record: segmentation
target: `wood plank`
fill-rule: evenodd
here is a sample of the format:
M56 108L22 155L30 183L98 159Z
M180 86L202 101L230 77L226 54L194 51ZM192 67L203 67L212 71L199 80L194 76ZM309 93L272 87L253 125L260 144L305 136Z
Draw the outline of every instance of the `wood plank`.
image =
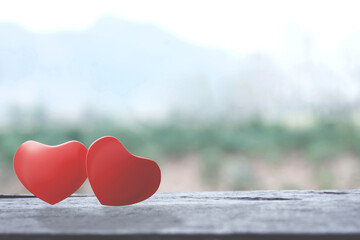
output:
M130 206L116 207L102 206L93 195L75 195L53 206L45 203L30 195L0 195L0 239L117 239L121 238L134 239L265 239L360 239L360 190L328 191L252 191L218 192L174 193L158 193L146 201Z

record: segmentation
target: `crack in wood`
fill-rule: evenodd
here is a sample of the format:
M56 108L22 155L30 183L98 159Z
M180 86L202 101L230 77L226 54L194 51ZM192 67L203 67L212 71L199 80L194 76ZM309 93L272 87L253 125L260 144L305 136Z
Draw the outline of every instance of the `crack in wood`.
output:
M340 195L349 194L345 192L341 192L329 191L324 191L319 193L324 194L333 194Z
M180 196L180 198L190 199L203 200L241 200L260 201L279 201L298 200L303 200L299 198L293 198L275 197L223 197L219 198L209 197L200 197L184 196Z

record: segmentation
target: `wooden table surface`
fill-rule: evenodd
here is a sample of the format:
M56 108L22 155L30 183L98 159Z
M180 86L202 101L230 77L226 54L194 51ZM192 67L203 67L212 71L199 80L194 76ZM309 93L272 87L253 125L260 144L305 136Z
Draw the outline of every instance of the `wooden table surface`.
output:
M146 201L134 205L119 207L102 206L93 195L75 195L53 206L46 203L30 195L0 195L0 239L151 239L321 239L360 239L360 190L296 191L253 191L219 192L169 193L158 193Z

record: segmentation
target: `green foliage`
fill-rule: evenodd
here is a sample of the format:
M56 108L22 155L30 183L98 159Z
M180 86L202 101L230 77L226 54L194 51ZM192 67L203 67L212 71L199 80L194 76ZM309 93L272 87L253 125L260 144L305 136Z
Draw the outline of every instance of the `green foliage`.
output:
M306 128L289 128L280 124L274 124L270 125L256 119L245 122L233 123L216 122L199 124L200 123L187 124L176 122L171 122L159 124L124 124L108 120L105 120L78 126L56 123L52 125L48 122L41 125L21 125L0 128L0 165L4 167L11 167L13 155L21 143L31 139L50 145L54 145L71 140L77 140L83 142L87 147L96 139L102 136L109 135L117 137L134 154L156 159L166 160L177 159L173 156L183 156L190 153L197 153L202 157L201 165L204 178L215 181L219 174L221 162L228 156L234 154L240 154L251 159L257 158L281 163L282 156L293 151L300 152L316 166L320 165L338 155L345 153L350 153L360 156L360 133L358 128L352 121L335 119L319 119L312 125ZM251 173L239 174L239 178L235 184L235 188L243 188L245 180L240 178L252 179ZM319 180L323 186L330 186L328 174L323 171Z

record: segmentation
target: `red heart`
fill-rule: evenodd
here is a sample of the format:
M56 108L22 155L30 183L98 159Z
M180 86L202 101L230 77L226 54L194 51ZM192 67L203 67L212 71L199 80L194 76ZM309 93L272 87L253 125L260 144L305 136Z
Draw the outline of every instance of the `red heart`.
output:
M132 155L121 143L120 141L113 137L102 137L94 142L90 147L87 156L87 172L90 184L96 196L102 205L119 206L133 204L145 200L154 194L157 190L160 184L161 178L161 174L159 166L153 161L149 159Z
M86 171L86 158L87 150L85 146L79 142L75 141L71 141L57 146L49 146L33 141L27 141L20 146L15 154L13 163L15 172L17 176L22 183L29 191L42 200L50 204L55 204L65 199L77 190L87 178Z

